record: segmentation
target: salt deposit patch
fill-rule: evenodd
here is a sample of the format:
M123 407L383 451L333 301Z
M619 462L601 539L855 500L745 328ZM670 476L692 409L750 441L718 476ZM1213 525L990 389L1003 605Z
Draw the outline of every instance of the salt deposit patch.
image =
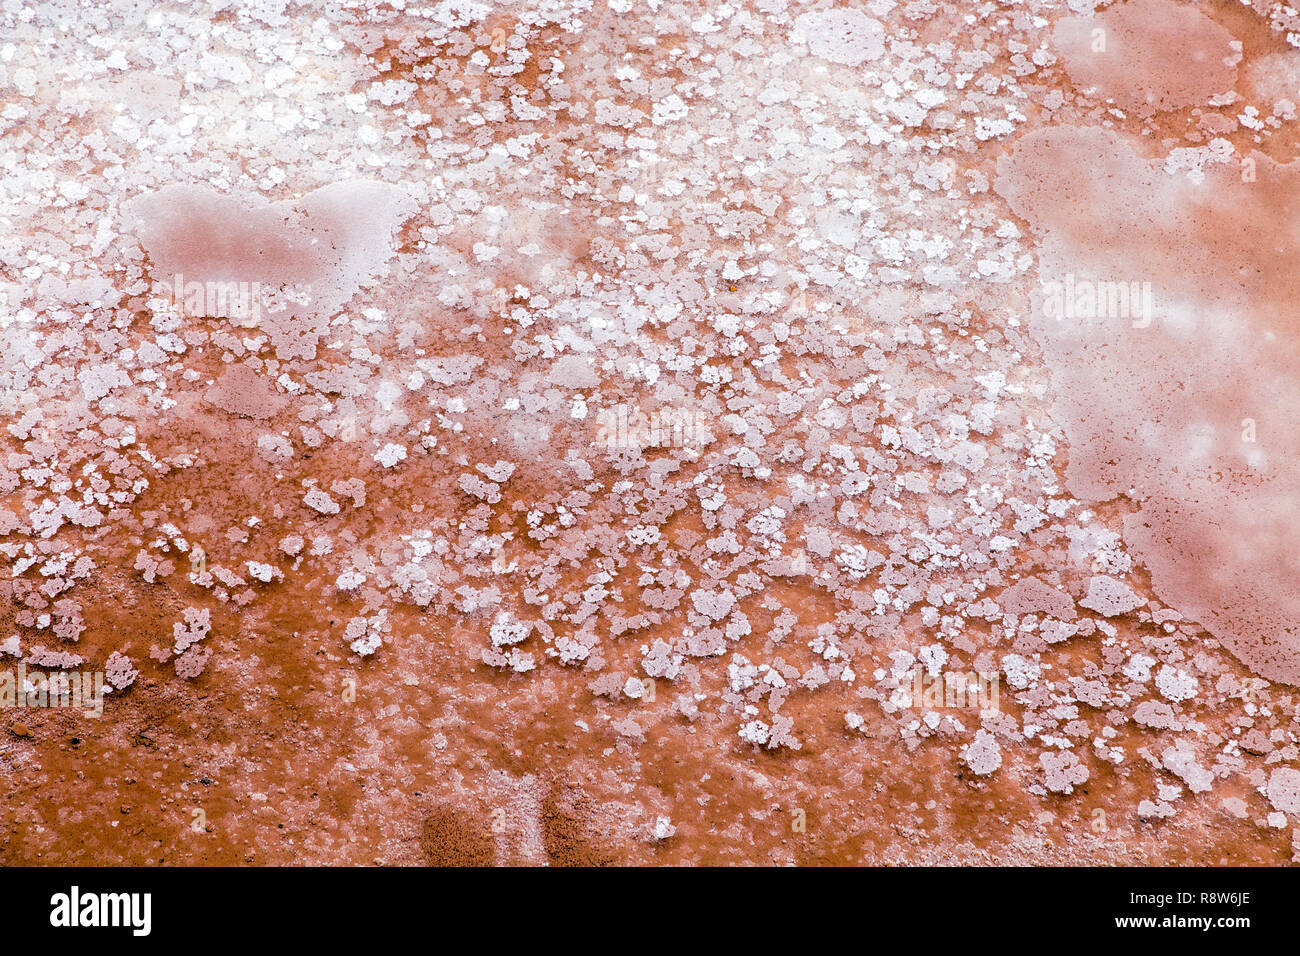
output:
M260 321L270 332L280 358L313 357L321 329L318 324L346 304L364 283L383 273L394 250L394 233L417 210L414 200L398 187L378 182L350 181L319 188L298 202L269 203L254 195L226 195L201 185L171 185L128 201L123 207L128 227L139 237L152 263L154 281L184 287L195 283L215 286L232 283L255 285L260 296L269 298Z
M1277 811L1293 814L1300 814L1300 772L1292 768L1284 767L1273 770L1267 785L1267 794L1270 801Z
M1085 499L1106 500L1125 493L1142 501L1142 509L1125 520L1125 539L1147 565L1158 595L1202 623L1260 675L1293 683L1300 681L1300 603L1291 584L1300 568L1289 542L1300 532L1300 440L1291 424L1300 417L1300 333L1290 309L1300 290L1292 265L1300 246L1294 210L1300 197L1300 169L1251 155L1250 178L1225 142L1163 158L1147 158L1132 138L1101 129L1057 127L1027 135L999 162L996 189L1040 235L1040 278L1068 288L1149 285L1150 311L1076 310L1073 316L1045 308L1046 294L1035 294L1032 327L1043 344L1057 396L1056 407L1072 445L1068 474L1070 489Z
M1243 70L1246 81L1265 105L1272 105L1284 100L1294 103L1300 102L1300 53L1288 52L1267 55L1251 61Z
M803 37L813 55L841 64L855 66L880 57L884 51L884 28L881 23L856 10L839 8L804 13L796 21L796 38Z
M277 413L286 402L256 370L242 364L230 367L222 376L203 396L206 401L225 411L242 416L261 419L268 418Z
M1124 583L1108 576L1098 575L1090 578L1086 595L1080 602L1081 606L1094 610L1107 617L1125 614L1145 603L1143 599Z
M1095 17L1069 17L1058 22L1052 38L1075 85L1096 88L1101 96L1114 100L1120 107L1145 112L1170 110L1202 103L1209 97L1233 88L1241 47L1224 28L1193 7L1166 0L1135 0L1110 6Z

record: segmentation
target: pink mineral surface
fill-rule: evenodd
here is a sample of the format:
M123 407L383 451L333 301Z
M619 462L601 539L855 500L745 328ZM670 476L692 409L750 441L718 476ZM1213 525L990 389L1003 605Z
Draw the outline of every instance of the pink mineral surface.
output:
M0 562L0 864L1286 864L1300 859L1300 324L1300 13L1273 2L844 0L164 3L34 1L0 8L0 153Z

